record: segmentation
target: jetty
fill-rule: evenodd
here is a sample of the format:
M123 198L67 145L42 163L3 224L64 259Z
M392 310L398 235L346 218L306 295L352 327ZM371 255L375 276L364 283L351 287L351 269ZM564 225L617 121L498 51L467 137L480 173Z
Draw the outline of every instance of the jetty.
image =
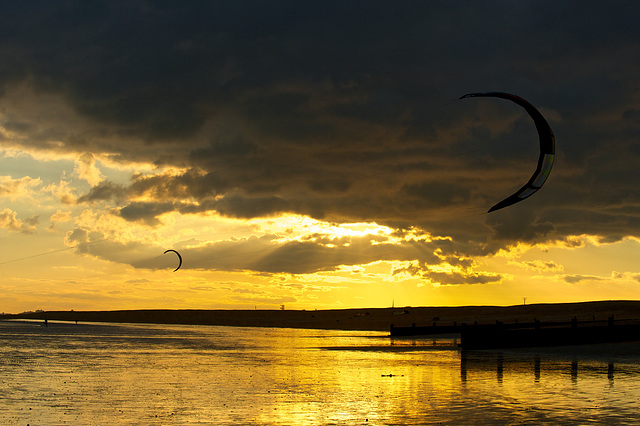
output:
M460 336L460 348L464 350L559 346L640 341L640 319L628 319L616 321L612 315L605 321L598 321L594 320L580 321L575 317L568 321L542 321L535 319L531 322L523 322L505 323L497 320L495 324L459 324L438 325L434 322L431 326L425 326L419 327L414 324L410 327L395 327L391 324L390 331L390 337L429 337L455 334Z

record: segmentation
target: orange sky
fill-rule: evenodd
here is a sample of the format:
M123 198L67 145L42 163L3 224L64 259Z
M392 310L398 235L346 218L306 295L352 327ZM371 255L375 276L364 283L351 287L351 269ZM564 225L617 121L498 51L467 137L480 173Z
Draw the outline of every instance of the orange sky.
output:
M271 8L212 3L199 8L134 2L123 4L64 5L61 10L46 3L37 8L15 4L0 17L0 151L0 313L40 309L220 308L305 309L423 305L514 304L640 298L640 193L637 189L640 123L640 63L633 54L640 39L635 20L639 6L604 11L592 3L574 11L558 5L456 3L401 6L310 3ZM515 93L531 101L543 114L556 134L556 162L548 180L538 193L518 204L487 214L488 208L520 188L533 173L539 153L537 129L522 108L501 98L457 99L466 93L493 90ZM185 263L175 272L177 257L165 249L179 250Z

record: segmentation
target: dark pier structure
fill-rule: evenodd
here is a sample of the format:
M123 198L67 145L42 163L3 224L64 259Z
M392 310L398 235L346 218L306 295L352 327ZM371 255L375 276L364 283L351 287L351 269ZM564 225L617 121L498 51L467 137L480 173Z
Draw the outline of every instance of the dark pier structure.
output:
M570 322L550 321L544 322L534 319L534 322L506 323L497 320L495 324L464 324L438 325L434 322L432 326L418 327L414 324L410 327L395 327L391 324L390 337L429 336L451 334L460 334L460 347L464 350L558 346L609 343L621 342L640 341L640 320L630 320L616 321L612 315L605 321L579 321L574 317Z
M391 337L402 337L429 336L449 334L457 334L461 333L462 327L455 322L450 325L437 325L435 321L432 326L418 326L414 323L411 327L396 327L391 323L390 332Z

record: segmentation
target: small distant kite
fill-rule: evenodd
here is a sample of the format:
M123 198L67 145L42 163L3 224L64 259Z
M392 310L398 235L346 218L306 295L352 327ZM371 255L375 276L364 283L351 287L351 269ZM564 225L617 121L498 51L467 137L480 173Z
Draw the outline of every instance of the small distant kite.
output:
M464 95L460 99L475 97L496 97L509 100L523 107L534 121L539 136L540 150L540 154L536 170L527 183L519 190L510 196L495 205L487 212L491 212L506 207L521 201L529 197L539 190L548 178L550 172L554 162L555 152L555 137L549 125L543 116L535 107L525 100L515 95L501 92L485 92L481 93L472 93Z
M182 262L182 257L177 251L172 249L169 249L164 252L164 254L165 254L169 252L173 252L177 255L179 259L179 263L178 267L174 270L174 272L181 268Z

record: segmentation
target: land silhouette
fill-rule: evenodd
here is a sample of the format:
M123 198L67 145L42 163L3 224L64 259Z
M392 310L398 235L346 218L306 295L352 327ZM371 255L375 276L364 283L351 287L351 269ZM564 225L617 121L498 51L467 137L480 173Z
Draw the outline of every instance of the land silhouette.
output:
M391 324L397 327L402 327L458 324L468 323L491 324L497 321L508 323L534 321L569 321L574 318L580 321L605 321L612 316L619 320L640 320L640 301L595 301L589 302L516 305L510 306L419 307L365 308L330 310L174 310L163 309L96 311L42 311L0 315L0 319L35 319L52 321L140 323L165 324L215 325L226 326L290 328L385 331L389 331Z

